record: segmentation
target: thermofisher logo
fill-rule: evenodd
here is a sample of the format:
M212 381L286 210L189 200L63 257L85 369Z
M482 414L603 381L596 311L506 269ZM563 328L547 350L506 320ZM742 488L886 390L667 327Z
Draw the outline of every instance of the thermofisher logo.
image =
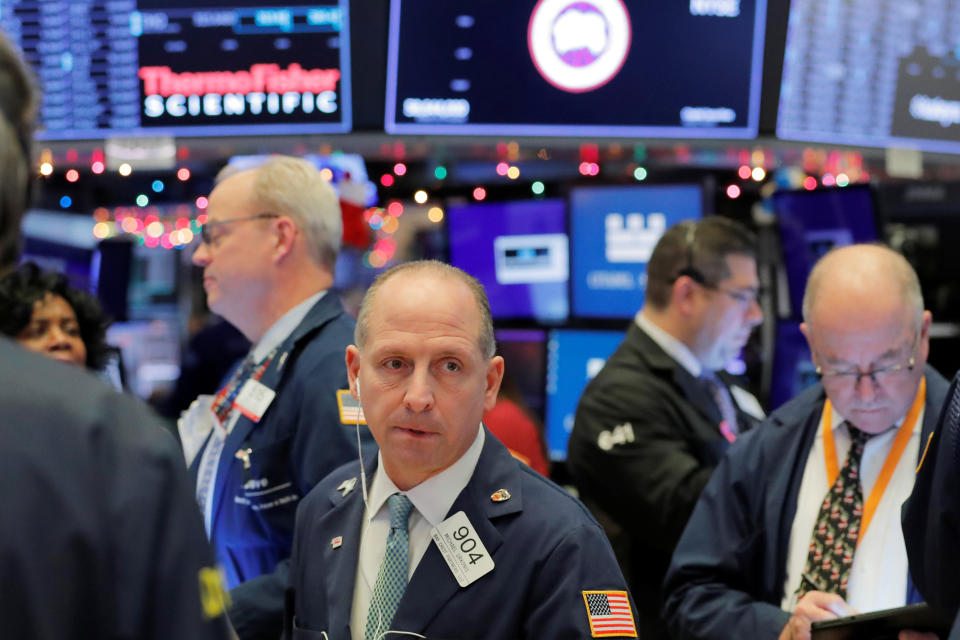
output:
M574 93L586 92L601 87L612 79L621 69L630 48L631 34L629 14L621 0L539 0L531 16L528 28L528 45L531 57L537 69L548 82L559 89Z
M293 62L285 70L276 64L254 64L247 70L232 71L174 72L166 66L141 67L138 73L144 84L144 114L151 118L167 115L178 117L187 115L198 116L242 115L247 112L256 115L263 112L291 114L298 110L308 114L316 110L326 114L337 111L336 87L340 77L339 69L305 69Z

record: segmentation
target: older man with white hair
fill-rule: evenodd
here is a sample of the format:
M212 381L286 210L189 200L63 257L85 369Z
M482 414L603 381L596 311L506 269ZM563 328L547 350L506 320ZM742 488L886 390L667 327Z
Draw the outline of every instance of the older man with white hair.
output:
M341 215L336 192L313 165L299 158L273 156L259 167L237 171L226 168L210 195L202 241L192 259L201 268L209 307L239 329L252 342L252 349L218 395L195 404L180 425L196 484L196 495L217 560L223 568L234 600L229 616L242 640L277 637L281 630L286 567L291 548L295 513L299 499L330 471L357 455L357 439L352 424L343 419L338 393L348 387L342 354L352 337L354 324L331 289L342 231Z
M921 599L910 581L899 510L913 488L916 463L936 423L948 383L928 365L930 313L924 309L917 275L902 256L880 245L855 245L831 251L814 266L805 293L803 330L822 381L774 413L769 420L734 445L707 485L679 543L666 578L666 617L675 636L692 639L740 638L794 640L810 638L811 623L853 613L897 607Z

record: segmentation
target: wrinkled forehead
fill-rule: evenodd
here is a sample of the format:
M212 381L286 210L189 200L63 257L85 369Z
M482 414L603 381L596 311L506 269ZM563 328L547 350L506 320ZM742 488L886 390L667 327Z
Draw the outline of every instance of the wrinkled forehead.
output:
M367 325L367 343L389 339L398 340L420 338L436 343L447 341L458 343L465 341L478 348L481 321L480 313L473 295L467 286L456 278L444 274L413 272L403 272L395 275L382 284L371 302Z
M831 361L856 363L877 361L901 356L912 348L918 336L913 317L902 308L885 315L861 314L819 314L809 328L812 345L821 357Z

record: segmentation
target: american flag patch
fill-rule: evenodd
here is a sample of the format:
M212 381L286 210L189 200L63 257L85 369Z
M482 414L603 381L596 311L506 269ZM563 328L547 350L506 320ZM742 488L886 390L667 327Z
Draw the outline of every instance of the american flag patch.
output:
M637 633L634 618L627 593L623 591L582 591L585 603L592 637L603 637L618 636L637 637Z
M358 419L360 424L366 425L364 414L359 402L352 396L349 390L337 390L337 400L341 423L347 425L353 426L357 423Z

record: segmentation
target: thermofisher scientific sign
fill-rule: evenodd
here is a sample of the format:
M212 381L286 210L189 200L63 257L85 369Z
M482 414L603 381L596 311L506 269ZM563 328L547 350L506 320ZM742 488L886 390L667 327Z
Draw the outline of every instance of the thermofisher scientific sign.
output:
M755 137L758 127L763 41L767 0L672 0L664 2L629 2L622 0L392 0L389 33L385 125L388 133L507 135L591 135L665 137L732 138Z
M1 0L0 28L19 46L43 85L39 138L61 140L112 137L288 134L350 131L351 125L348 0L329 0L311 3L228 0L204 0L200 6L187 0Z
M222 133L225 126L233 133L297 133L349 130L348 53L346 2L341 5L266 6L216 9L187 9L142 10L132 17L134 29L140 32L138 74L142 97L140 126L144 128L191 128L190 133Z

